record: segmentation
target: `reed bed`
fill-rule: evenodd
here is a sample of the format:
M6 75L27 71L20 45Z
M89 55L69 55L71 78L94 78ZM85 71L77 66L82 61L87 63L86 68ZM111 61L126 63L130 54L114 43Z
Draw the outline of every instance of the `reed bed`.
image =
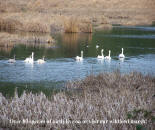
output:
M20 33L20 35L15 33L12 34L4 32L1 32L0 35L0 50L5 52L10 53L12 49L13 49L15 45L19 44L23 44L27 46L39 47L43 47L48 48L55 47L55 41L52 36L48 35L41 35L37 34L37 35L33 33L29 34L24 34Z
M76 81L70 82L66 84L67 92L60 92L51 96L51 98L47 98L43 93L37 94L28 93L24 92L20 98L16 92L14 97L10 99L5 98L1 93L0 95L0 124L1 128L23 129L34 129L38 128L43 129L112 129L116 130L118 129L123 130L140 128L153 129L154 109L153 102L154 98L155 86L155 78L150 76L144 76L138 73L133 73L125 75L121 75L118 71L114 73L107 74L101 74L97 76L89 76L83 80ZM104 120L114 120L112 119L131 120L144 120L148 122L140 124L134 124L123 123L119 124L115 123L104 123ZM89 119L91 123L88 122L82 123L82 121L88 121ZM65 120L69 123L65 123L61 120ZM98 120L101 122L94 122Z
M6 32L14 31L18 31L29 32L33 32L46 33L50 32L50 28L47 28L49 27L45 24L37 22L20 22L17 20L10 18L0 18L0 31L8 31Z
M66 19L64 22L64 29L65 33L75 33L79 32L79 29L78 24L79 24L77 19L75 18L68 18L70 19Z
M25 23L25 28L23 29L27 31L25 32L33 32L46 33L50 32L50 28L47 27L47 25L36 22L28 22L30 23Z
M88 21L78 18L71 17L64 20L64 32L67 33L79 33L77 32L92 33L93 31L93 29L92 24L90 20Z
M4 18L6 19L0 18L0 31L9 31L18 30L22 28L23 24L17 20L9 18Z

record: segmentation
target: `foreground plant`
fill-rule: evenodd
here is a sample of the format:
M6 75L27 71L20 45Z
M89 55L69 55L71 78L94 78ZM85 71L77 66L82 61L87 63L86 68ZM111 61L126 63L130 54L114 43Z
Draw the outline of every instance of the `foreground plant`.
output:
M66 84L67 91L58 93L51 96L51 98L47 98L43 93L38 94L26 93L24 92L20 98L16 92L12 99L6 99L4 96L0 95L0 126L3 128L14 128L18 129L25 128L33 128L66 129L70 128L79 129L123 129L139 129L144 128L149 129L153 129L154 109L153 102L154 98L155 86L155 78L150 76L144 76L138 73L133 73L126 75L122 75L118 72L114 72L109 74L108 73L95 76L93 75L89 76L83 80L78 81L70 82Z

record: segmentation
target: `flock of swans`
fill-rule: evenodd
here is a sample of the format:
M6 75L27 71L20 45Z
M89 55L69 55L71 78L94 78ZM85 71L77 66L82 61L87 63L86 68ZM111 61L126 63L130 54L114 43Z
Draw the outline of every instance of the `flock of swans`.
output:
M101 55L99 55L98 54L97 59L105 60L103 59L110 60L111 60L111 55L110 57L111 53L111 50L109 50L109 55L108 56L104 56L103 53L104 50L102 48L101 53ZM81 51L81 56L76 56L76 60L78 61L82 61L83 59L83 51ZM125 57L125 55L123 53L124 49L122 47L122 50L121 55L120 53L118 57L121 59L124 59ZM95 47L98 48L98 45Z
M97 59L105 60L103 59L110 60L111 60L111 56L110 55L111 55L111 51L109 49L109 54L108 56L104 56L103 51L104 51L102 48L101 53L101 55L99 55L98 54ZM24 62L28 63L32 63L30 64L34 63L34 52L32 52L32 54L24 60ZM83 51L81 51L81 56L76 56L75 60L76 59L78 61L82 61L83 59ZM41 64L45 63L44 57L44 55L42 59L38 59L36 62L39 64ZM125 57L125 55L123 53L123 47L122 50L121 55L120 53L118 57L122 59L126 58ZM15 54L13 59L9 59L8 62L11 63L15 63L16 62L15 58ZM95 47L98 48L98 46Z
M34 52L32 52L32 54L24 60L25 63L29 63L33 64L34 62ZM42 64L45 63L44 57L44 55L42 59L38 59L37 62L38 64ZM13 59L9 59L8 62L11 63L15 63L16 62L15 58L15 54Z

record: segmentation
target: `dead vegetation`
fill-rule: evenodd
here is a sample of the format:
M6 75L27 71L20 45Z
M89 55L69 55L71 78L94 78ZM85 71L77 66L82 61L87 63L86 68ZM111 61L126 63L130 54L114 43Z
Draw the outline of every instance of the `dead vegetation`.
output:
M31 22L27 23L26 24L24 29L28 32L34 32L45 33L50 32L50 27L48 30L48 27L44 24L43 24L36 22L32 22L30 23Z
M66 33L75 33L79 32L78 24L78 20L75 18L71 18L64 21L64 29Z
M0 27L5 29L3 30L18 29L23 31L40 32L50 32L54 31L69 32L92 32L95 26L95 30L101 30L106 28L106 27L110 28L112 24L132 25L145 24L151 24L155 17L154 18L153 10L155 6L154 0L134 0L136 1L129 0L125 1L117 0L113 1L101 0L95 1L97 0L87 0L89 1L81 0L76 1L64 0L66 1L60 0L56 0L58 1L52 0L25 0L27 1L21 0L0 0L0 17L4 20ZM64 25L64 20L65 16L68 19L74 16L77 20L72 19L68 20ZM80 19L85 18L90 20L87 22L81 22ZM14 25L15 22L21 23L20 24ZM104 19L101 18L103 15Z
M65 19L64 22L64 29L65 33L77 33L77 32L92 33L93 32L92 25L91 21L89 20L79 19L81 18L77 19L79 18L70 17L72 18Z
M35 33L27 34L22 34L23 32L20 33L20 35L15 33L9 34L11 33L4 32L2 33L1 31L0 36L0 50L4 51L8 53L11 52L11 51L15 45L19 44L23 44L27 46L37 46L42 47L40 46L48 48L56 46L55 45L55 40L51 37L53 36L48 35L44 35L40 34L42 35L37 34L37 36Z
M8 19L4 19L0 18L0 31L12 31L19 30L23 27L22 23L17 20L13 19L9 19L8 17Z
M150 76L144 76L138 73L133 73L125 75L121 75L119 72L107 74L101 74L97 76L89 76L83 80L71 82L66 85L67 89L68 89L67 94L65 92L61 92L57 94L55 94L49 99L42 93L38 94L26 93L24 92L21 97L18 97L17 92L12 99L8 99L1 95L0 96L0 126L3 128L14 128L19 129L24 128L28 129L29 128L33 129L37 128L56 129L112 129L123 129L135 129L139 127L146 129L153 129L154 109L153 102L154 98L155 86L155 78ZM128 120L126 119L135 120L147 120L147 123L141 124L128 124L124 123L120 124L110 123L77 123L77 122L65 124L61 123L54 123L54 121L63 120L68 120L68 122L77 121L79 122L85 120L112 120L115 119ZM23 119L31 121L34 121L33 124L31 122L25 123L9 123L10 119L18 121L23 121ZM37 123L38 120L43 122ZM47 122L51 120L51 123Z

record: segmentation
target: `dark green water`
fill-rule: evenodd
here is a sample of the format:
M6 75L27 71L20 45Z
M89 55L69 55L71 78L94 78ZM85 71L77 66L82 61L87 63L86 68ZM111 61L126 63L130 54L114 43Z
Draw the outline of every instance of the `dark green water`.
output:
M7 96L13 95L15 86L17 87L20 94L24 90L36 92L42 91L49 95L51 94L53 89L62 88L67 81L73 80L80 79L85 77L91 73L96 74L104 72L110 72L114 71L118 69L123 73L128 73L134 71L142 72L144 74L150 74L155 76L155 27L115 27L111 30L107 30L100 32L96 32L92 34L52 34L57 40L56 45L40 45L36 44L30 45L19 44L15 46L9 50L3 49L0 50L0 92ZM26 64L23 60L27 57L34 51L34 57L35 61L43 56L45 56L46 64L38 64L34 61L34 64ZM111 60L99 60L96 58L98 54L99 55L102 48L104 49L104 56L108 55L108 51L111 50ZM84 53L84 58L82 62L77 62L75 59L76 56L81 54L80 53L82 49ZM121 52L121 48L124 48L124 53L126 57L123 61L119 60L118 56ZM14 53L16 56L16 63L12 64L8 63L8 59L13 57ZM96 49L96 45L100 45L98 49Z

